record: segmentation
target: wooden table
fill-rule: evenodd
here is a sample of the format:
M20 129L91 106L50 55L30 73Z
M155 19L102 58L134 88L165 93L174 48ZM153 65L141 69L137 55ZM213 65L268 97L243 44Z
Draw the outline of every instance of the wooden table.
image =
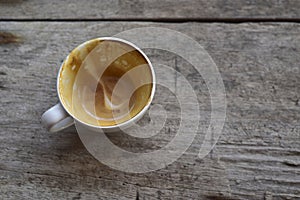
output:
M0 89L1 93L0 144L0 199L268 199L300 199L300 80L300 1L296 0L258 0L244 1L206 0L165 1L151 0L98 1L92 0L77 2L69 0L58 1L34 0L0 0ZM226 89L227 101L227 114L223 132L212 152L202 160L197 158L200 143L196 141L180 159L163 169L149 173L135 174L114 170L99 162L90 155L81 143L74 126L59 133L49 133L42 127L40 119L42 112L59 101L56 92L56 76L62 59L77 45L89 39L101 36L110 36L131 28L148 26L164 27L182 32L197 41L206 49L218 66ZM206 127L209 122L210 100L209 93L201 76L194 73L184 60L165 52L147 50L150 59L164 63L180 71L192 82L204 114L200 126ZM166 145L176 131L178 119L175 117L168 122L158 136L151 139L143 140L120 134L107 135L113 142L122 148L137 152L156 149ZM158 87L156 101L172 112L179 112L178 107L172 99L161 101L167 93L162 87Z

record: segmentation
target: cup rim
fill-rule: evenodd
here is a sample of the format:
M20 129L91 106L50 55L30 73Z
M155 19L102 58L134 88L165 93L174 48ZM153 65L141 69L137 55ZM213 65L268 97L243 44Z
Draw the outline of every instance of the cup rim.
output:
M60 67L57 77L57 93L61 104L67 113L76 121L80 122L80 123L93 128L106 130L104 129L111 129L125 127L131 123L137 120L147 111L153 100L156 88L156 78L153 66L150 60L146 54L138 47L134 44L124 39L119 38L115 37L99 37L97 38L91 39L84 42L80 44L71 50L71 51L65 58ZM72 114L65 106L60 95L59 89L60 77L62 70L64 62L66 61L70 54L74 49L79 48L94 40L98 40L103 41L103 40L110 41L115 41L123 43L128 45L132 47L140 53L146 60L151 72L152 80L152 84L151 93L149 99L147 103L143 108L143 109L138 112L134 117L130 118L130 119L118 124L108 126L94 125L84 122Z

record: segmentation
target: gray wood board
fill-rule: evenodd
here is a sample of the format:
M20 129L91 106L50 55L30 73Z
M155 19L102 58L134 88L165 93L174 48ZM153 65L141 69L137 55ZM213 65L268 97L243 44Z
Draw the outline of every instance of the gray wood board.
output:
M300 116L299 96L300 60L300 25L292 23L226 24L184 23L178 24L170 23L90 22L69 23L65 22L1 22L0 51L0 89L1 93L0 124L0 199L64 199L68 198L81 199L134 199L138 196L142 199L223 199L296 199L300 197L300 128L299 124ZM98 162L86 151L78 137L74 126L60 133L50 134L40 125L40 116L48 108L58 102L56 91L56 77L61 61L72 48L89 39L101 36L110 36L124 30L145 26L156 26L169 28L185 33L197 41L207 50L218 66L225 85L227 98L227 117L223 132L214 150L203 160L196 158L203 138L199 136L185 154L176 162L161 170L144 174L131 174L114 170ZM178 126L180 108L174 96L162 87L158 87L154 102L162 104L172 115L158 136L145 140L137 139L121 134L107 135L113 142L122 148L137 152L157 149L167 144L174 135ZM145 50L151 60L165 64L176 69L188 79L196 92L203 115L200 124L199 134L208 126L210 114L210 99L208 90L202 78L185 60L167 52L155 50ZM173 79L174 75L166 77Z
M112 1L108 0L101 1L91 0L84 1L60 0L49 1L45 0L33 0L29 1L23 0L0 0L0 19L133 19L148 20L189 19L199 20L204 19L213 19L217 20L232 19L300 19L300 2L297 0L287 0L283 1L273 0L253 0L249 1L239 0L230 1L218 0L206 1L208 0L181 0L177 1L169 0L164 1L154 0L116 0Z

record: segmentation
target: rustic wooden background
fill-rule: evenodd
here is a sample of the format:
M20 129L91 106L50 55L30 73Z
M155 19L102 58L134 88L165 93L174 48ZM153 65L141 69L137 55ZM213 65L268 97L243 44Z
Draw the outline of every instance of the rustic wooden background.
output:
M0 72L1 110L0 121L0 199L268 199L300 199L300 55L300 0L237 0L233 1L221 0L185 0L171 1L123 0L84 1L58 0L51 1L41 0L0 0ZM169 28L185 33L200 43L210 54L218 66L225 85L227 97L227 116L222 135L213 151L203 161L197 158L200 136L191 147L179 160L165 168L154 172L142 174L132 174L113 170L94 159L83 146L73 126L59 133L50 134L41 125L40 116L48 108L58 102L56 91L56 76L61 61L72 48L89 39L101 36L110 36L132 27L156 26ZM157 137L145 140L139 140L122 134L108 135L113 142L123 148L138 152L156 149L164 145L174 136L179 120L176 115L180 110L175 98L165 88L159 87L154 102L161 103L169 111L175 113ZM203 128L208 125L210 106L209 93L203 80L186 61L166 52L147 50L150 59L172 66L186 76L195 89L204 115L200 123Z

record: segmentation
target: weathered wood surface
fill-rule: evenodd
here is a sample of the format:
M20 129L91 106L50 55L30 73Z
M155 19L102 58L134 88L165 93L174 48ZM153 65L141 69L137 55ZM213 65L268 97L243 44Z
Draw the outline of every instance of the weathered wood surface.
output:
M247 1L243 0L232 0L234 1L222 0L169 0L164 1L156 0L104 0L100 1L94 0L79 1L65 0L56 0L52 1L42 0L0 0L0 18L3 19L88 19L118 19L163 20L190 19L194 20L209 19L213 20L252 19L300 19L300 1L296 0L251 0Z
M80 22L76 23L60 22L1 22L0 51L0 89L1 93L0 140L0 199L9 199L133 199L181 199L300 199L300 112L299 99L300 89L299 85L300 73L299 60L300 42L300 25L291 23L223 24L184 23L180 24L154 23L102 22ZM130 174L111 169L95 160L85 149L81 143L74 128L70 128L60 133L50 134L40 125L40 117L43 112L58 101L56 91L56 75L61 61L70 50L84 41L96 37L113 35L123 30L142 26L158 26L170 28L187 34L199 42L210 54L218 66L225 84L228 103L226 123L221 137L212 153L203 160L197 158L199 147L197 140L179 160L164 169L146 174ZM169 53L152 50L147 50L150 59L166 64L178 70L189 79L197 94L204 116L200 126L207 127L210 108L209 94L202 78L182 59ZM138 140L121 134L109 135L112 141L123 148L138 152L161 147L171 139L178 124L178 118L172 117L158 136L152 140ZM155 102L162 103L165 108L176 116L180 107L175 102L174 97L163 88L158 87Z

